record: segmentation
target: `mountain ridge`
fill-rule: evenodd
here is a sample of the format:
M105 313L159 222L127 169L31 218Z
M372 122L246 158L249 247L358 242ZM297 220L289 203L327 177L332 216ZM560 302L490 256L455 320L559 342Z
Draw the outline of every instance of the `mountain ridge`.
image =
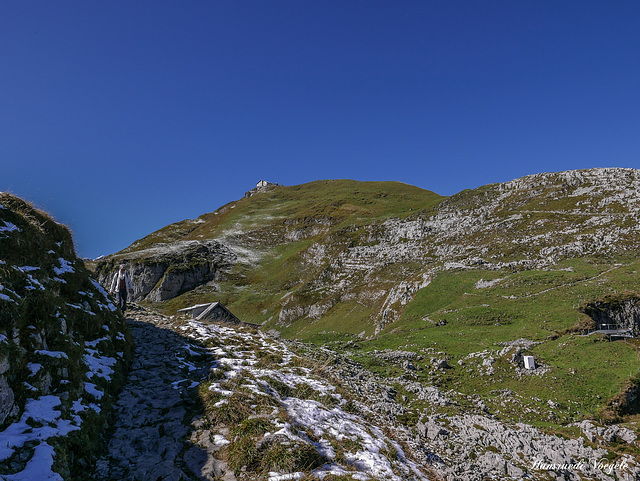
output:
M404 184L345 181L319 181L292 187L276 186L255 196L230 203L211 213L170 225L153 233L98 264L98 270L103 276L113 268L111 260L135 260L160 256L170 245L180 258L189 258L190 246L207 239L217 241L222 261L219 269L204 268L201 261L198 268L217 274L196 275L196 281L179 279L171 284L184 284L166 295L155 293L148 300L163 301L192 290L198 285L214 282L228 273L242 276L243 271L254 271L249 283L259 286L261 274L255 266L281 255L278 246L301 244L295 256L302 269L315 271L315 277L328 274L340 283L340 271L353 275L376 264L403 265L418 261L423 267L405 275L403 281L415 277L409 290L418 290L431 275L427 270L456 268L473 263L499 269L540 268L572 255L605 254L614 243L628 244L625 250L635 250L639 245L631 225L606 235L596 232L597 225L613 224L615 216L628 224L629 217L637 217L637 201L627 213L612 212L608 205L620 207L626 190L602 198L603 205L581 206L598 187L593 182L619 183L621 177L638 184L638 173L632 169L614 169L608 168L531 175L502 184L491 184L445 197ZM398 318L388 310L376 313L370 320L380 328L389 317ZM138 299L146 298L159 280L152 277L136 294ZM296 315L281 304L278 321L287 320ZM401 200L390 209L379 205L389 196ZM416 196L416 191L425 194L407 205L400 196ZM327 245L339 249L328 264ZM324 308L315 303L312 318ZM354 212L362 213L365 208L370 212L366 220ZM552 222L553 233L542 224ZM307 247L303 241L318 238ZM394 304L387 298L382 305ZM502 237L496 242L497 229ZM395 186L395 192L385 192ZM339 192L327 192L329 187ZM576 222L584 224L578 230ZM299 282L306 283L301 275Z

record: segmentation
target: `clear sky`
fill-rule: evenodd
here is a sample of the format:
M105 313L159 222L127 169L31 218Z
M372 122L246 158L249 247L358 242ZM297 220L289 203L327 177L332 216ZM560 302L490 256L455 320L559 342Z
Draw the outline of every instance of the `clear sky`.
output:
M370 0L76 1L29 0L0 3L0 188L26 198L72 228L80 255L94 257L115 252L166 224L206 213L243 196L260 178L290 186L319 179L396 180L448 195L456 192L533 173L595 167L640 167L640 2L575 0L433 1Z

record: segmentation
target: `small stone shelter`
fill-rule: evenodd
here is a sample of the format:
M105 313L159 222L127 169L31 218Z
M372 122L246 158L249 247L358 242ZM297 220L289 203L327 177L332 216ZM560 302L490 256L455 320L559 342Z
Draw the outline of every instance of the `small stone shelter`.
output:
M214 302L210 303L200 304L178 310L178 312L197 320L215 320L233 323L241 323L240 319L239 319L220 302Z

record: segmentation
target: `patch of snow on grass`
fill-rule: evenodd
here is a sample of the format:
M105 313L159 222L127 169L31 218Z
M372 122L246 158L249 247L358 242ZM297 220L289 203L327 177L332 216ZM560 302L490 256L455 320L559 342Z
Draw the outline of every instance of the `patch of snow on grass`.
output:
M211 347L206 350L216 358L216 367L222 368L226 379L209 384L208 390L221 394L225 397L211 406L214 410L226 404L234 391L227 387L231 384L253 393L272 397L280 407L275 409L275 414L284 409L286 417L272 420L277 430L273 435L286 436L289 440L312 445L329 462L309 473L269 473L269 480L301 479L310 474L321 479L331 475L338 476L347 475L355 479L379 479L400 480L394 469L409 473L417 480L426 479L416 464L407 459L400 445L389 438L378 428L359 416L345 412L340 406L329 408L320 401L295 397L293 394L282 396L274 388L276 381L293 389L308 386L323 396L340 399L333 386L327 380L314 378L311 370L301 366L291 366L289 362L295 355L283 342L271 340L261 333L253 336L227 327L190 320L180 328L188 336L201 341L216 341L225 347ZM260 361L256 355L257 350L276 356L276 361L259 368L253 365ZM341 453L336 453L335 442L339 445L352 446ZM345 460L349 468L342 467L336 458ZM312 441L307 434L314 436L319 441ZM392 458L387 458L386 453L391 453ZM220 433L220 439L225 439Z
M105 299L108 299L108 295L106 291L101 284L98 283L95 279L91 279L91 282L96 289L100 294L102 294Z
M105 337L107 336L91 341L86 341L84 346L96 348L95 347L101 342L110 340L109 337Z
M58 267L60 268L54 267L53 269L56 275L61 275L67 273L73 273L75 272L70 262L65 259L61 257L61 258L58 259L60 263L61 267Z
M35 376L43 367L41 364L35 363L28 363L27 366L31 374L31 376Z
M20 230L17 226L10 222L4 221L5 226L3 227L0 226L0 232L20 232Z
M15 298L19 300L21 299L21 297L13 291L0 284L0 292L5 291L10 294ZM0 299L7 301L15 302L15 299L12 298L5 294L0 293Z
M60 474L56 473L52 470L55 453L54 448L44 441L35 448L33 456L26 465L24 470L18 473L10 475L5 475L1 478L5 481L64 481Z
M34 352L37 354L60 359L68 359L68 355L65 352L61 351L38 350L37 350Z
M268 481L278 481L295 480L299 480L305 477L305 474L301 472L291 473L285 474L281 474L274 472L270 472L269 475Z
M108 304L107 305L101 304L103 303L98 302L98 308L99 306L100 310L104 310L106 309L112 311L116 311L116 307L115 306L112 302L108 302Z
M41 290L45 290L45 287L36 279L30 274L27 274L27 277L30 283L30 285L26 286L25 289L30 290L40 289Z
M87 382L85 382L84 385L84 390L89 394L93 396L97 399L101 399L102 398L104 394L102 391L98 390L95 384Z
M100 356L100 353L96 350L86 348L85 350L86 354L82 357L89 370L86 375L90 380L94 375L110 381L113 372L115 371L111 368L118 362L115 358L104 356Z
M231 396L233 393L233 391L227 390L220 388L220 387L219 383L213 383L208 387L209 391L214 392L216 392L224 396Z
M66 436L70 431L78 430L79 426L75 425L69 420L61 419L61 412L55 408L61 405L61 401L59 397L52 395L48 395L35 399L28 399L22 416L20 420L8 426L4 431L0 432L0 461L6 460L14 453L15 449L22 447L26 442L37 440L45 440L53 436ZM34 427L26 421L30 421L43 424L41 427Z
M222 446L231 443L225 437L219 434L215 434L217 435L214 435L213 443L218 446Z
M21 267L16 267L16 269L24 273L31 272L32 272L39 269L39 267L29 266L23 266Z

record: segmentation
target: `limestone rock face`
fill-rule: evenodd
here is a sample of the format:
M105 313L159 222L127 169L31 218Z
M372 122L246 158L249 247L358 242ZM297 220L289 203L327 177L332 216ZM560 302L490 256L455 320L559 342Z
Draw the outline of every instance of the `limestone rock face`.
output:
M110 259L99 264L97 271L99 282L108 288L117 270L119 264L125 263L134 285L134 300L146 300L158 302L170 299L206 283L222 279L235 263L237 256L225 245L216 241L186 241L168 245L158 246L138 252L129 256L120 256L116 259Z
M612 297L608 299L596 301L588 304L584 307L583 311L591 317L596 322L596 329L606 329L610 326L616 326L622 329L630 329L632 335L636 337L640 335L640 298L634 295L629 295L621 297Z

